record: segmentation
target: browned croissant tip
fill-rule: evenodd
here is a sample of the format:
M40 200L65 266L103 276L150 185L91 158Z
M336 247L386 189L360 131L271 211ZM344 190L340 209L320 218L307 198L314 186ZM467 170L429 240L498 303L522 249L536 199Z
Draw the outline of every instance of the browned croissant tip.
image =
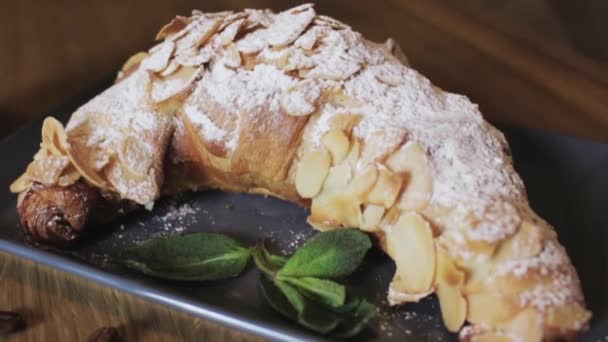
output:
M46 234L48 238L48 242L63 247L68 247L74 244L78 239L80 235L72 229L70 223L66 220L59 216L54 216L47 224L48 228L46 230Z
M24 196L18 207L21 223L25 230L35 241L65 247L71 246L79 239L87 222L91 209L99 200L99 196L95 191L91 191L90 187L82 181L68 187L46 186L39 183L34 183Z

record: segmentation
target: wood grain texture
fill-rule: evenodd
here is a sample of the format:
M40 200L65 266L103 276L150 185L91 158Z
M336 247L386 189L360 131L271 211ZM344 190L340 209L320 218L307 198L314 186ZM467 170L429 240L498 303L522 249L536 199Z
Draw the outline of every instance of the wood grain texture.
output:
M317 11L342 19L373 40L385 40L389 35L398 41L415 67L444 89L468 95L491 121L541 128L608 141L608 64L579 54L570 47L581 44L558 44L559 39L545 39L545 35L561 35L565 29L557 20L544 32L532 32L514 24L501 15L489 12L485 1L401 0L368 1L330 0L318 2ZM150 46L156 30L176 14L188 14L193 7L209 11L250 7L286 8L302 1L230 0L97 1L65 0L46 2L24 0L20 1L3 1L0 5L0 118L0 137L34 117L51 114L49 110L116 70L129 55ZM25 312L30 322L28 330L10 337L8 341L82 341L95 329L104 325L117 325L127 341L195 341L250 340L251 337L68 275L0 253L0 310L11 309ZM586 36L585 47L598 41ZM510 1L511 5L525 6L526 1ZM548 1L539 8L551 8ZM605 44L598 50L607 51Z
M22 313L26 318L27 326L25 330L8 336L5 341L84 341L96 329L103 326L115 326L125 341L147 341L154 342L177 341L259 341L262 340L241 332L182 313L88 281L0 252L0 310L10 310Z
M335 0L319 2L318 11L340 18L373 39L383 40L392 35L400 43L414 66L440 86L448 90L465 94L480 105L483 112L491 121L536 127L608 141L608 69L606 63L598 63L550 40L510 24L501 17L462 2L433 0L386 0L382 2ZM0 11L0 45L5 53L0 54L0 113L4 124L0 131L7 131L36 116L43 115L70 96L112 72L132 53L150 46L156 30L176 14L188 14L193 7L210 11L229 8L258 7L286 8L301 1L241 0L212 0L202 3L192 0L160 1L89 1L65 0L52 2L24 1L4 2Z

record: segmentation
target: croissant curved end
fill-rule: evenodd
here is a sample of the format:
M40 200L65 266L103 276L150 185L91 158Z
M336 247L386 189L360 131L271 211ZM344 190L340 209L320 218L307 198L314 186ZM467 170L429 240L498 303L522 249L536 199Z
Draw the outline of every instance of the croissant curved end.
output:
M51 186L46 186L40 183L35 183L25 192L21 194L18 206L18 211L21 223L26 232L36 241L66 247L72 246L88 228L93 206L101 199L97 191L83 182L80 181L67 187Z

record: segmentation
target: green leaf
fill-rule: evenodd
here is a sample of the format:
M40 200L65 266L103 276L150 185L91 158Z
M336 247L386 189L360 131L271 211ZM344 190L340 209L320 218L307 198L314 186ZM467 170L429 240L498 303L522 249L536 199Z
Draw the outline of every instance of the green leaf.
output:
M337 308L333 308L332 310L337 313L348 313L355 310L360 303L363 299L361 297L354 295L349 291L347 289L346 294L346 296L345 301L343 305Z
M280 289L276 286L270 278L264 275L261 275L259 284L261 292L263 296L272 308L283 315L295 321L297 321L298 314L290 302Z
M272 267L278 271L279 270L284 266L288 259L287 257L279 255L274 254L270 254L267 250L264 250L266 258L266 259Z
M339 308L345 303L346 291L344 286L333 281L311 277L291 278L293 277L278 277L277 279L282 280L294 286L306 297L321 304L334 308Z
M348 317L342 320L340 323L332 333L332 336L343 338L348 338L356 335L367 326L368 322L373 318L374 318L377 312L375 306L364 299L359 301L358 305L350 312Z
M299 315L303 311L306 305L306 300L297 290L297 289L286 283L281 281L274 281L274 284L278 287L288 300Z
M296 288L282 281L275 281L274 284L280 289L297 313L297 322L301 325L307 328L325 335L336 328L340 322L339 318L335 315L323 309L300 294Z
M149 240L136 247L126 250L122 256L122 263L131 268L151 276L166 279L186 281L204 281L225 279L235 277L245 269L251 254L250 249L245 248L236 241L221 234L207 233L196 233L185 235L173 236Z
M327 334L334 330L338 326L340 322L340 318L336 315L324 309L312 302L308 302L309 304L305 308L303 312L299 314L298 319L298 323L310 329L323 334Z
M254 261L256 265L263 273L272 278L273 278L275 274L286 262L287 258L282 256L270 254L267 250L262 243L256 245L253 251L253 255Z
M359 266L367 251L371 246L371 242L369 238L366 234L354 229L342 229L319 233L309 240L301 247L296 252L287 262L277 274L284 276L300 277L335 278L345 276L350 274Z

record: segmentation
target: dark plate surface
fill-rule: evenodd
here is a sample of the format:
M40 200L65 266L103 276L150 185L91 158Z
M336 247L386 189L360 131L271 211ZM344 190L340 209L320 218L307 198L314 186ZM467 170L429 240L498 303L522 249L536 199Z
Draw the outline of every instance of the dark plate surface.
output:
M166 282L140 276L113 264L110 259L124 248L151 237L198 231L223 232L249 244L265 238L275 251L290 253L313 233L305 221L308 211L276 199L250 195L210 192L186 194L180 198L160 200L153 212L139 211L101 228L98 234L70 252L35 247L29 244L19 228L16 210L16 197L8 192L8 186L25 168L40 144L40 121L0 142L0 154L9 156L0 173L0 250L33 260L189 313L276 340L309 340L322 338L282 318L263 302L257 287L258 273L253 266L234 281L197 284ZM590 329L583 337L583 341L600 341L608 335L608 245L608 145L534 131L501 127L510 142L518 171L526 184L532 207L557 228L562 243L567 249L580 275L588 304L594 314ZM432 297L398 308L389 308L384 299L387 286L394 271L394 264L380 252L374 251L369 254L361 268L347 282L380 307L379 319L356 340L370 340L382 337L392 337L400 341L439 340L455 340L455 335L450 334L443 328L436 299ZM84 94L54 113L64 121L77 105L85 102L102 87Z

